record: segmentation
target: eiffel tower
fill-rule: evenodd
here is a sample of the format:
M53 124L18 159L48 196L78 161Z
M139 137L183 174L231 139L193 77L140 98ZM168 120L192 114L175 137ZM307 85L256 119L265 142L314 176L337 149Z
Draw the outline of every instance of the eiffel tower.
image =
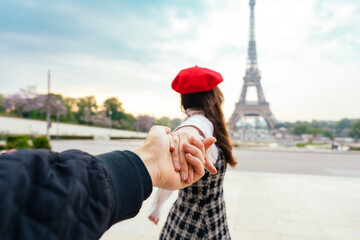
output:
M250 0L250 3L249 3L251 11L250 18L250 37L249 41L247 62L246 71L245 77L243 78L244 82L241 94L239 101L235 105L235 109L228 123L230 129L234 129L236 124L239 119L245 116L262 116L265 120L267 124L269 129L274 129L276 121L270 109L269 104L266 100L262 89L260 81L261 77L258 69L257 62L256 44L255 37L254 9L255 4L255 0ZM256 87L258 100L253 102L247 101L246 96L248 87Z

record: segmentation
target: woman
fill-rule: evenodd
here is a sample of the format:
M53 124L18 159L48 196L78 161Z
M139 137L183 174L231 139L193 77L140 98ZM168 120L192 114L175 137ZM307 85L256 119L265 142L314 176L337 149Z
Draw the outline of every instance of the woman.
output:
M181 102L183 110L187 113L187 118L175 131L194 131L195 128L202 137L209 137L214 136L217 140L216 144L212 145L207 153L218 172L216 175L212 175L208 172L196 183L191 186L179 191L178 197L171 209L165 224L160 235L160 239L230 239L230 235L228 230L223 192L223 181L227 163L234 167L237 163L232 154L232 148L226 126L221 106L223 102L223 95L217 85L223 81L222 75L212 70L195 66L191 68L185 69L179 72L172 83L172 88L177 92L181 94ZM150 212L149 219L157 224L163 202L170 196L171 191L159 189L153 200Z

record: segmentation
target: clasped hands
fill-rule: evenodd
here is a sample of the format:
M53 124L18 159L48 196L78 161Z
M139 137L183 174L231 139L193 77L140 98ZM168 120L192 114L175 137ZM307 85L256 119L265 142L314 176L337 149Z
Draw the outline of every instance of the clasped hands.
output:
M184 188L199 180L205 173L204 168L214 175L217 172L211 161L210 157L206 155L206 150L217 140L213 137L203 139L196 128L192 127L184 127L175 132L171 132L170 128L159 126L153 126L150 130L144 144L141 146L133 150L143 161L152 179L153 186L171 190Z
M210 173L214 174L217 172L211 160L210 152L206 150L217 140L213 137L207 138L205 139L200 136L199 132L196 128L189 126L178 129L176 132L167 133L172 137L169 137L170 141L170 148L172 160L175 171L179 172L181 180L182 181L189 185L198 180L199 175L201 178L204 174L204 166ZM198 164L199 159L202 165Z

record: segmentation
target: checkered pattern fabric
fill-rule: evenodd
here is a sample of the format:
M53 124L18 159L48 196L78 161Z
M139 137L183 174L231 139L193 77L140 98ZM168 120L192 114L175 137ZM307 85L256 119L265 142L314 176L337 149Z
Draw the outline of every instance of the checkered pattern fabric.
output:
M231 239L228 228L226 214L225 204L223 196L223 181L226 169L226 163L221 149L219 152L219 158L215 165L218 171L217 175L212 175L208 172L197 182L191 186L179 191L179 195L178 198L171 209L166 222L162 230L160 237L161 240L189 240L187 239L226 240Z

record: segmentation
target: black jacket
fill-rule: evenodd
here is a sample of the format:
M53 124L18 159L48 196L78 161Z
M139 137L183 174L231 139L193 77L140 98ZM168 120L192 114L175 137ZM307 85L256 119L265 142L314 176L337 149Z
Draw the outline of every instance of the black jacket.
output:
M17 239L34 239L38 240L65 239L87 240L98 239L113 224L122 220L130 218L137 214L144 200L151 194L152 188L151 179L141 159L135 154L129 151L115 151L110 153L94 156L78 150L71 150L60 153L43 150L20 150L14 153L0 155L0 240Z

